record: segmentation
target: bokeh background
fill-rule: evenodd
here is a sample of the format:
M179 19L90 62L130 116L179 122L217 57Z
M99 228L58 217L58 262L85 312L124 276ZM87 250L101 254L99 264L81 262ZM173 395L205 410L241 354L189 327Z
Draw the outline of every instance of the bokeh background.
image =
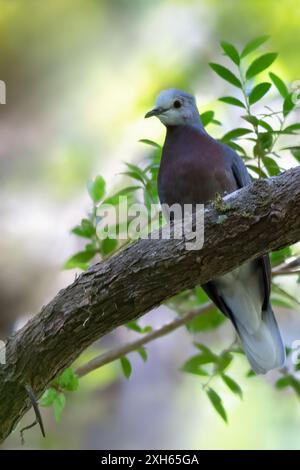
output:
M7 105L0 105L0 225L0 338L4 338L12 329L20 326L61 288L73 281L76 271L62 271L63 262L82 245L70 231L89 210L90 204L86 189L86 181L97 174L103 174L112 188L118 184L124 161L139 162L149 150L137 140L147 138L163 142L163 129L157 120L143 120L143 115L152 106L156 93L166 87L179 87L195 93L201 112L213 108L228 129L240 122L234 108L224 107L216 98L228 93L229 87L208 68L208 61L223 61L218 43L223 39L234 42L239 48L255 36L269 34L271 38L267 47L281 54L272 69L289 82L300 78L300 4L298 0L226 0L33 0L0 0L0 77L7 85ZM133 376L128 382L120 374L119 364L114 363L82 379L79 392L69 396L61 424L55 423L51 410L43 410L48 438L42 439L37 428L27 432L25 448L67 448L128 449L151 448L300 449L300 405L293 394L276 392L270 385L275 377L245 379L247 364L241 357L233 370L244 390L244 400L240 401L220 387L231 422L226 426L212 409L202 391L198 378L182 374L177 370L192 351L191 339L184 328L148 346L149 360L145 365L137 355L132 354ZM300 338L299 312L280 310L279 320L287 342ZM85 358L132 338L134 333L120 329L86 352ZM200 337L213 348L232 340L233 331L227 322L215 332ZM175 316L169 309L162 307L148 315L144 322L158 326ZM18 428L2 447L20 448ZM298 295L295 279L290 277L286 288ZM209 131L217 137L220 131L213 126ZM30 412L21 424L31 423Z

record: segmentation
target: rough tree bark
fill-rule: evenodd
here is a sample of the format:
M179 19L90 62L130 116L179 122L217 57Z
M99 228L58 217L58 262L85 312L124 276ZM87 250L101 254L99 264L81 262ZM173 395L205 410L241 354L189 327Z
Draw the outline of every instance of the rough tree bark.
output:
M209 207L205 212L205 245L200 251L185 251L185 240L142 240L131 245L108 260L97 264L81 275L68 287L60 291L55 298L19 331L7 340L7 364L0 366L0 442L6 438L30 406L24 386L29 383L38 398L55 377L74 361L91 343L118 326L135 319L178 292L206 282L219 275L226 273L245 261L300 240L300 166L268 180L261 180L226 197L219 208Z

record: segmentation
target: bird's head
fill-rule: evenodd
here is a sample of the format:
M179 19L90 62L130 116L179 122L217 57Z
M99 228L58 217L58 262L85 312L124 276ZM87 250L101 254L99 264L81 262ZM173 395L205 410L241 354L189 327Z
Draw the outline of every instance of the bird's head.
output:
M167 126L190 125L198 127L202 127L201 119L197 108L194 96L183 91L175 89L169 89L161 91L156 100L155 107L145 115L145 119L154 116L158 117L163 124Z

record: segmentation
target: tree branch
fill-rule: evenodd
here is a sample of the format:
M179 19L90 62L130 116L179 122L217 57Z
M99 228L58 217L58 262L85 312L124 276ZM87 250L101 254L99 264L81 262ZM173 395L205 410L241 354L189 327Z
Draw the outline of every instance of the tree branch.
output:
M63 290L20 330L7 340L7 364L0 366L0 442L5 439L30 406L25 387L28 383L38 398L56 376L74 361L80 353L97 339L119 326L135 319L179 292L204 283L233 269L247 260L296 242L300 239L300 166L268 180L261 180L224 198L226 206L225 217L222 209L208 208L205 212L205 245L200 251L186 251L185 240L142 240L129 246L106 261L95 265L76 279L73 284Z

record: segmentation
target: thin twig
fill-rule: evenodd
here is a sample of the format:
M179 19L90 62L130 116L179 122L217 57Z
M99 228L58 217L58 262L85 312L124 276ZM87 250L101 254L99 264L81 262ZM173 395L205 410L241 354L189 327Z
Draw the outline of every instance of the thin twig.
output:
M196 310L191 310L182 316L177 318L169 323L147 334L142 336L136 340L109 351L98 356L77 369L76 373L78 377L82 377L93 371L122 357L123 356L140 348L146 344L169 333L186 324L198 316L207 312L213 308L213 304L210 302L205 304L200 308Z
M297 257L291 261L282 263L274 268L273 267L272 274L273 276L277 275L281 275L282 273L287 274L294 274L298 272L298 268L300 268L300 257Z
M30 429L36 425L39 425L43 437L46 437L45 431L44 427L43 422L37 401L31 386L27 384L26 383L24 387L30 400L34 410L35 416L35 421L29 425L24 427L20 430L21 442L23 446L25 442L24 437L24 432Z
M274 272L272 274L273 277L281 275L295 275L300 274L300 270L282 270Z

